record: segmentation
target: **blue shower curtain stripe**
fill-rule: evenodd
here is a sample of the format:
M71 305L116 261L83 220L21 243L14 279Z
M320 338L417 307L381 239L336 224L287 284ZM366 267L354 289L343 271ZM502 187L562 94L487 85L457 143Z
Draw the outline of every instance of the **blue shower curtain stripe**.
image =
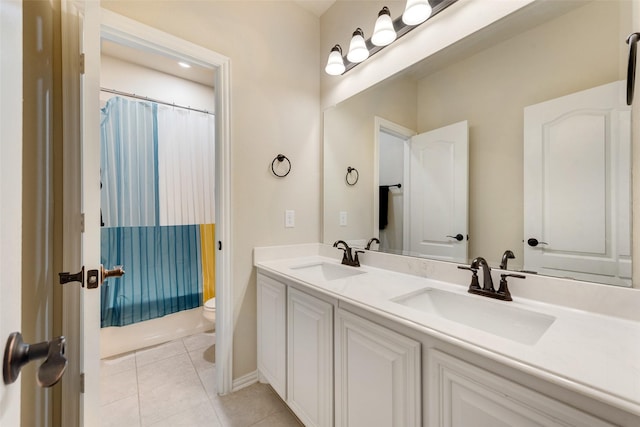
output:
M127 272L122 278L110 278L101 289L101 296L103 300L102 327L111 326L122 326L141 321L200 306L202 290L202 271L200 247L200 231L198 225L181 226L121 227L106 227L101 229L101 253L104 262L115 265L122 264L124 259L128 263Z
M109 100L102 112L101 135L101 212L104 225L101 232L101 261L104 266L123 265L126 273L122 278L110 278L101 289L102 304L101 327L126 325L201 306L203 287L203 273L200 242L200 226L176 215L170 224L162 224L160 217L161 204L179 207L179 202L165 200L170 193L162 193L159 184L161 177L161 155L157 104L115 97ZM164 142L164 151L181 153L182 146L170 147ZM167 185L182 179L181 172L174 173ZM162 160L170 165L175 159L170 157ZM185 170L185 176L191 177L193 170ZM174 139L173 144L180 143L184 139ZM165 110L163 119L168 121ZM211 141L198 142L205 145Z

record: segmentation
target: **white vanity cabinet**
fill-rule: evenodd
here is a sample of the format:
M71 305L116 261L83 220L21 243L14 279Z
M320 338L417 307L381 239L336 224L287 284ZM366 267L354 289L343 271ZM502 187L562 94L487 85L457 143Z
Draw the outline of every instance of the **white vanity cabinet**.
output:
M257 353L258 371L279 395L283 400L287 400L286 387L286 293L287 288L284 284L264 275L258 275L257 286Z
M552 399L532 390L447 354L431 349L429 353L429 394L431 398L429 404L429 427L533 427L548 426L613 427L613 425Z
M401 426L406 427L416 427L421 425L421 360L420 343L342 309L338 309L336 315L335 341L336 345L335 377L336 381L336 411L335 418L337 427Z
M333 305L324 301L293 288L288 288L287 339L287 403L293 411L307 427L315 426L322 427L333 426Z
M265 275L259 273L257 277L258 369L260 379L269 383L291 409L306 426L329 427L333 426L333 372L333 314L334 304L311 295Z

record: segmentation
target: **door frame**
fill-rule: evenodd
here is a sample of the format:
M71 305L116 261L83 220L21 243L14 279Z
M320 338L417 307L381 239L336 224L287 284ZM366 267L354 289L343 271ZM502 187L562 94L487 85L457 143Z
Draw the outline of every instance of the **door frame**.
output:
M380 158L379 154L380 144L380 132L385 132L395 136L404 140L404 184L405 188L403 190L404 194L408 194L407 180L409 163L409 144L411 137L415 136L418 132L378 116L374 116L374 136L373 159L373 227L372 237L379 238L379 177L380 171L379 164ZM404 211L403 225L407 220L407 198L404 197ZM403 226L403 245L406 245L406 227Z
M216 108L215 112L216 168L216 241L225 243L216 253L216 368L218 394L225 394L232 391L233 309L231 255L232 251L231 232L231 184L230 87L230 61L228 57L113 12L101 9L100 37L126 45L133 45L212 68L216 68L215 95ZM85 76L85 78L95 78L99 80L99 76Z
M227 394L232 388L233 312L232 277L230 256L232 252L231 231L231 184L230 103L230 59L214 52L123 16L100 8L98 4L83 0L62 0L63 92L65 161L82 158L85 164L94 164L97 151L93 145L84 152L80 130L85 129L89 141L99 141L99 125L93 121L94 114L84 114L80 103L81 95L86 99L88 95L81 92L79 52L85 52L83 84L97 108L100 83L99 43L101 36L126 45L132 45L216 69L215 93L216 109L216 238L225 244L216 253L216 269L217 331L216 335L217 387L218 394ZM99 340L88 335L85 326L97 322L99 329L98 304L93 304L95 297L91 298L87 310L81 310L84 299L78 286L65 288L63 315L63 326L92 341L90 349L85 342L78 345L77 354L71 355L63 401L63 421L69 416L67 425L76 425L75 414L80 414L79 425L84 424L83 416L91 412L99 413L99 385L94 378L84 377L85 391L84 404L78 407L79 384L68 374L86 364L99 371ZM80 174L79 168L64 167L64 204L80 211L83 181L93 185L94 172ZM65 240L72 240L84 225L83 219L74 214L65 216L63 222ZM79 267L80 249L65 244L62 267L75 272ZM93 205L81 208L89 212L86 217L91 218ZM70 12L79 9L80 20ZM97 360L84 360L86 355ZM97 319L89 319L87 311ZM90 227L85 234L94 233ZM75 363L71 357L79 357ZM82 50L83 43L88 50Z
M22 38L22 1L0 1L0 49L3 53L0 62L0 198L2 205L0 214L0 354L4 354L5 343L10 333L21 330L22 250L22 168L23 164L22 147ZM0 426L16 426L20 424L21 402L21 379L10 385L0 382Z

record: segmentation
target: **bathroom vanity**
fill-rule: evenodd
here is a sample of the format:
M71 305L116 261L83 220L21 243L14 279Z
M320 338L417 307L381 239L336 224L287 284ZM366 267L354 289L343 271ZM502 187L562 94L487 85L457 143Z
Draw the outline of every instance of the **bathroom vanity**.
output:
M640 426L640 320L623 310L622 318L606 311L608 306L638 304L634 291L584 283L580 298L562 299L576 282L532 275L511 284L513 302L499 301L467 293L470 276L452 264L372 252L361 255L361 268L340 265L341 252L327 245L311 244L255 249L254 262L257 268L258 368L260 381L268 382L306 426L314 426L600 426ZM556 289L557 300L549 294L548 289ZM606 293L609 304L598 304ZM585 310L591 305L601 312Z

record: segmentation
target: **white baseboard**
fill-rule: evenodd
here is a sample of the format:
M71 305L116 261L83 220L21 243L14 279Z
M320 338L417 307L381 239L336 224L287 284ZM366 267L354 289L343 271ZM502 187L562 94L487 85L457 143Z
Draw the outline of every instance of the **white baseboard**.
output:
M258 382L258 371L256 370L236 379L233 380L232 388L232 392L240 390L253 384Z

